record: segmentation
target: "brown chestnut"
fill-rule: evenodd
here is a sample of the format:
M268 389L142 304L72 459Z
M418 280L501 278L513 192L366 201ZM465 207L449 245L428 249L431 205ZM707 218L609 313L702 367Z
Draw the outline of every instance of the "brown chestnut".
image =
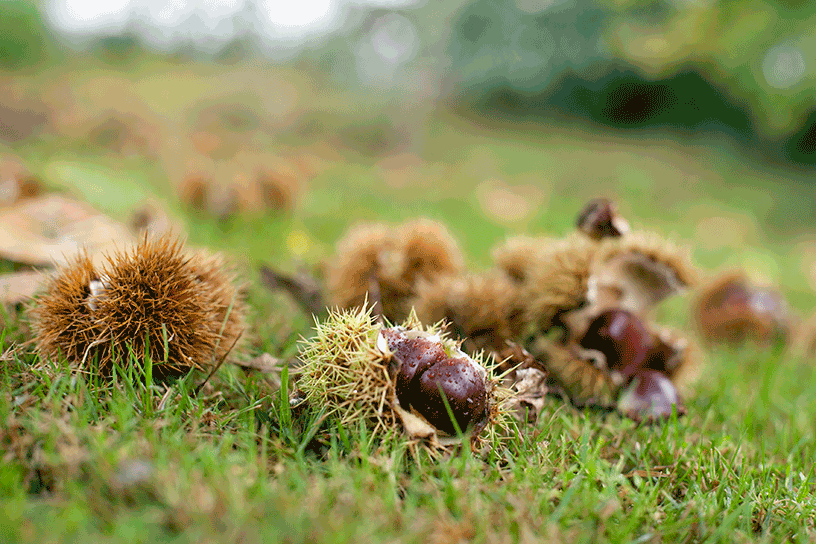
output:
M464 358L451 358L437 363L420 375L411 404L430 422L439 429L451 434L457 432L443 401L443 394L451 409L459 429L463 431L486 417L487 405L487 393L484 380L470 361Z
M404 409L408 409L412 403L413 392L417 389L417 382L420 376L437 363L447 358L443 348L439 343L432 342L422 338L404 339L391 349L393 353L401 362L401 366L396 378L396 395Z
M699 296L695 315L700 332L707 341L714 342L742 343L748 340L753 340L761 344L769 345L778 340L787 340L791 328L790 311L784 297L778 292L770 288L753 286L745 276L739 273L725 274L716 280Z
M662 373L650 370L642 370L635 374L631 384L621 395L618 401L618 410L625 415L637 421L649 422L669 418L675 408L678 415L685 414L685 409L681 403L675 387L669 379Z
M655 340L642 321L629 311L612 309L602 312L591 322L587 331L579 343L583 348L600 351L606 358L606 365L609 370L618 371L627 379L634 375L637 370L643 366L648 354L655 344Z
M474 363L466 357L449 357L438 337L410 336L398 328L383 329L383 334L398 365L395 380L397 398L403 409L413 408L440 430L453 435L456 429L445 407L443 394L452 411L457 425L463 431L486 420L487 412L487 390L485 381Z

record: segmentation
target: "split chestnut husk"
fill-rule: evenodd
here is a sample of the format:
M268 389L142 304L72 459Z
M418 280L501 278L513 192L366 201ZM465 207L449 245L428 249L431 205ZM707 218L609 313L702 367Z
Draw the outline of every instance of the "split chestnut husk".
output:
M592 405L615 409L634 420L651 422L668 417L672 412L672 406L676 406L679 414L685 413L676 390L677 385L692 377L697 368L696 352L690 342L675 331L664 329L655 330L633 313L618 308L602 312L590 322L585 333L577 343L562 346L552 343L546 346L545 365L550 374L576 406Z
M298 387L306 401L326 408L327 413L337 415L346 426L363 420L377 430L387 429L400 422L410 437L417 438L430 438L433 444L437 436L456 435L458 430L478 435L497 412L497 397L493 382L479 357L472 358L460 350L457 343L441 334L437 327L423 328L413 314L402 326L382 327L373 316L368 305L354 310L333 310L325 321L316 323L316 335L302 344L300 357L303 362Z
M398 322L408 317L411 307L411 301L420 282L432 282L441 276L458 274L464 269L464 260L457 242L443 224L424 218L420 218L395 226L362 223L355 226L338 242L336 253L329 261L326 282L332 305L347 309L361 306L366 300L379 299L383 316L392 322ZM372 291L372 284L377 286L380 295L375 297Z

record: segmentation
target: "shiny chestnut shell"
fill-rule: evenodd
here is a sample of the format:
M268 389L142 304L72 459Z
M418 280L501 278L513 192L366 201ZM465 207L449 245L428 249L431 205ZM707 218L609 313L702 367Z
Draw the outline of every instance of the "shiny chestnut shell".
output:
M655 344L655 339L640 319L630 312L623 310L607 310L598 315L590 324L586 332L579 343L583 348L597 350L605 355L607 367L611 370L617 371L627 378L632 376L636 371L644 365L647 357Z
M447 358L442 345L422 338L404 339L390 347L393 353L401 362L400 369L396 376L396 395L404 409L408 409L412 403L412 393L417 387L416 383L419 377L434 365Z
M487 411L487 392L484 380L470 361L464 358L452 358L437 363L423 373L419 378L412 404L426 419L439 429L454 435L456 430L445 406L442 395L444 394L459 427L463 431L484 418Z
M404 331L393 328L382 331L398 365L395 378L397 399L404 410L412 407L440 430L453 435L456 430L446 410L442 395L446 398L461 431L477 426L487 418L488 396L485 381L472 361L464 357L458 358L448 357L440 341L423 337L408 338Z

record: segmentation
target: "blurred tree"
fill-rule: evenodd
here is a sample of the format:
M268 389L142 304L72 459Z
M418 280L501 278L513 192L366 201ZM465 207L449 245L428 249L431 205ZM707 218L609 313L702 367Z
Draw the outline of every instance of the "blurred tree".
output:
M723 87L734 101L744 103L751 113L757 129L763 137L777 137L797 130L808 111L816 90L814 55L816 48L816 10L796 0L653 0L650 4L658 5L662 13L661 18L649 19L642 16L642 3L631 0L610 0L617 13L610 34L610 47L615 54L640 69L649 78L665 77L689 69L698 70L716 85Z
M460 12L454 24L449 50L452 61L452 77L462 91L470 91L505 85L526 93L544 92L565 71L579 72L609 58L609 52L603 38L603 30L612 12L594 2L586 0L476 0Z
M457 14L448 51L453 59L451 78L468 105L516 114L541 115L556 112L584 116L603 123L623 127L667 126L696 134L700 131L725 131L766 155L816 164L816 109L812 106L816 86L816 8L796 0L475 0Z
M7 69L17 69L36 65L47 57L51 43L48 39L50 35L34 2L27 0L2 0L0 4L0 68Z
M103 37L99 39L93 48L94 53L102 59L107 64L114 66L126 67L137 59L143 52L143 48L139 36L132 29L119 35Z

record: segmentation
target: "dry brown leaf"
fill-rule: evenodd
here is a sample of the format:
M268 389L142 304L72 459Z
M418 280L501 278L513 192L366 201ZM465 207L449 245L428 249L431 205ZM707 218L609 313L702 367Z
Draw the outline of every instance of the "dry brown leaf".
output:
M46 276L42 273L38 271L23 271L0 276L0 303L7 304L16 304L30 299L37 291L42 284Z
M38 266L49 266L65 262L84 247L93 255L99 255L105 250L110 250L133 241L133 237L127 226L104 215L87 204L59 195L51 194L21 202L17 205L0 210L0 257L15 262Z
M543 408L548 388L546 384L547 378L547 374L536 368L526 368L516 371L516 380L512 387L514 394L509 402L511 412L520 420L527 419L531 421L535 421Z
M433 442L438 438L436 429L421 416L405 410L395 402L392 407L399 417L408 436L412 438L427 439Z
M263 373L269 373L280 374L282 365L282 360L274 357L268 353L264 353L256 357L247 361L233 361L233 363L246 369L253 370Z

